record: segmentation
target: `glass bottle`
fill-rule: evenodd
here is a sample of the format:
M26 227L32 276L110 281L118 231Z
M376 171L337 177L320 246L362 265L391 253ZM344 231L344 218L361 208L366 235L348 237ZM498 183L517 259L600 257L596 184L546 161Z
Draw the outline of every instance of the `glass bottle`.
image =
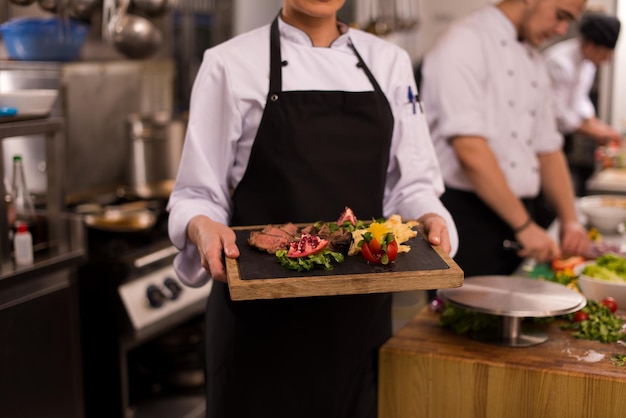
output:
M26 182L24 167L21 155L15 155L13 158L13 175L11 187L11 197L15 222L20 221L25 223L31 227L36 221L36 215L33 198L29 192Z

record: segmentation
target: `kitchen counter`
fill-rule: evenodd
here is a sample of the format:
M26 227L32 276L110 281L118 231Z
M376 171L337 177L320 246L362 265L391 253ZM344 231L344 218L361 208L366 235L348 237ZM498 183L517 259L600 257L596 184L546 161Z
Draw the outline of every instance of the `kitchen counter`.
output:
M439 316L425 308L383 345L380 351L379 418L462 418L466 417L553 418L623 417L626 410L626 366L617 366L609 358L616 354L626 354L626 346L576 339L555 324L544 326L549 339L542 344L522 348L487 344L453 332L439 325Z
M0 368L2 375L0 382L0 401L3 416L28 418L49 417L84 418L82 387L82 378L77 281L77 267L86 258L82 236L83 226L79 219L57 216L46 219L46 241L35 251L34 264L27 266L16 266L11 258L2 260L0 272L0 332L3 342L0 346Z

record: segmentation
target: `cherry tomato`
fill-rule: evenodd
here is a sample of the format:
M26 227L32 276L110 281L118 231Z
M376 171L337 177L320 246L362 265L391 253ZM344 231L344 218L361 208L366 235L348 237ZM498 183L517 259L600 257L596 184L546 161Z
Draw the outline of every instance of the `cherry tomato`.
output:
M589 315L585 312L581 310L575 313L573 320L576 322L581 322L589 319Z
M602 305L607 306L612 313L613 313L617 310L618 306L614 298L610 297L605 297L601 302Z
M380 242L375 238L372 238L370 242L368 244L367 242L370 251L373 255L382 254L382 250Z
M376 264L380 262L380 259L375 257L373 253L371 252L369 244L365 242L364 241L362 247L361 251L364 257L368 262L372 263L376 263Z
M390 262L394 261L396 258L398 251L398 244L396 240L395 239L387 245L387 253L389 261Z
M387 244L386 255L387 255L387 259L384 258L385 252L380 244L376 238L372 238L369 242L364 241L361 248L364 258L369 262L375 264L386 264L390 263L394 261L397 255L398 249L398 245L395 239Z

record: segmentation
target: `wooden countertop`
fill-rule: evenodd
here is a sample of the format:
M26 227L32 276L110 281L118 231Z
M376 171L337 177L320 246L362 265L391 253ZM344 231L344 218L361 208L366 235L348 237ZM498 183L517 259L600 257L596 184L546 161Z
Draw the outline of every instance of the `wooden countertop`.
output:
M511 417L581 417L626 417L626 366L617 366L609 358L616 354L626 354L626 346L616 343L609 344L577 339L554 324L544 327L549 339L542 344L522 348L487 344L453 332L439 325L439 316L425 308L380 348L379 418Z

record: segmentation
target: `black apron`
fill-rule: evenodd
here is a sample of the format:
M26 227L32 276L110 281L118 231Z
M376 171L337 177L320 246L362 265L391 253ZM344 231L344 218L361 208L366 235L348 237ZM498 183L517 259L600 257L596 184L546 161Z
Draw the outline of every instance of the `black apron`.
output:
M515 240L515 235L512 229L490 208L475 193L451 188L447 188L440 200L449 211L455 222L457 228L459 240L459 247L454 259L464 273L465 277L485 275L509 275L517 269L523 260L517 255L517 251L504 248L503 244L504 240ZM521 199L532 218L534 216L536 199Z
M341 296L234 302L230 298L227 285L215 281L207 306L206 336L207 418L372 418L376 416L378 349L391 335L391 294ZM252 149L246 173L233 194L234 210L232 225L257 225L270 223L332 221L349 205L362 220L382 216L382 204L393 126L393 116L388 103L377 82L355 49L355 65L363 69L374 88L374 92L306 91L282 92L282 68L289 65L281 59L278 18L271 25L270 86L266 106Z

